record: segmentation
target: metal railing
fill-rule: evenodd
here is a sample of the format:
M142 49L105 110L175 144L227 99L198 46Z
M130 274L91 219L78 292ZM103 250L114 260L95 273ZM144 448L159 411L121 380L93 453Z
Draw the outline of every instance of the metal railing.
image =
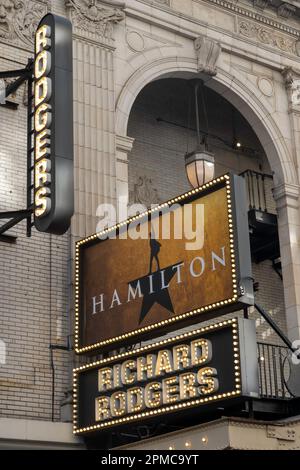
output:
M273 177L270 175L251 170L246 170L240 174L245 180L246 184L247 196L248 200L249 210L255 209L264 212L272 213L276 213L275 201L274 201L272 193Z
M263 398L286 399L291 399L292 396L286 385L286 380L289 373L289 364L287 358L289 350L287 347L263 343L258 343L258 362L259 378L260 396Z

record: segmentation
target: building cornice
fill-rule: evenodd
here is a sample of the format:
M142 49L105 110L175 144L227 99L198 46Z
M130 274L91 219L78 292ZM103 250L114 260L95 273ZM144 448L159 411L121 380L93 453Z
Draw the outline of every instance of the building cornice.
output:
M207 3L232 12L256 21L289 34L295 37L300 37L300 30L282 22L283 16L278 20L271 17L266 14L262 14L262 9L257 8L258 12L242 6L235 1L223 0L192 0L196 3L202 4ZM155 6L155 9L159 9L179 17L183 17L190 20L195 20L193 16L186 15L174 9L167 3L162 3L152 0L139 0L139 2L149 6ZM295 17L296 20L300 20L300 8L299 10L299 17ZM130 4L127 3L126 7L130 9ZM281 4L288 2L281 2Z
M231 29L212 24L208 24L200 18L193 17L164 5L154 3L149 0L134 0L126 2L125 12L127 17L131 17L154 25L170 31L188 39L195 40L199 35L204 34L218 41L222 33L222 40L221 44L222 50L234 55L251 57L254 62L266 64L273 69L279 71L290 65L291 60L297 63L300 57L300 32L294 28L288 28L282 23L275 22L250 10L246 10L227 0L193 0L203 6L205 3L213 5L213 8L222 8L226 6L231 12L236 26ZM245 47L245 42L259 46L255 55L251 55L251 51ZM280 68L278 57L274 58L274 54L268 54L268 51L274 52L283 56L282 66ZM278 26L278 29L287 33L278 33L271 25ZM233 45L232 36L236 39ZM252 21L247 20L252 17Z
M240 5L227 0L193 0L197 3L208 3L216 5L224 9L229 10L238 14L254 20L263 24L287 33L296 37L300 37L300 30L296 28L287 25L278 19L278 21L268 16L261 13L256 12L241 6Z

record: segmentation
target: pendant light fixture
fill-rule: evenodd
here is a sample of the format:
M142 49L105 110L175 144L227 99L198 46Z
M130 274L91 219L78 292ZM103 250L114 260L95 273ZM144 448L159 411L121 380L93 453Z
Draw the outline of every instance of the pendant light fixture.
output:
M213 153L209 152L207 143L208 131L208 123L207 112L204 98L203 87L203 81L197 80L194 85L195 105L197 132L197 147L193 152L185 154L185 164L187 177L192 187L196 188L210 181L214 178L215 168L215 162ZM202 139L200 132L199 108L198 97L200 88L201 94L202 104L206 122L206 133L204 133Z

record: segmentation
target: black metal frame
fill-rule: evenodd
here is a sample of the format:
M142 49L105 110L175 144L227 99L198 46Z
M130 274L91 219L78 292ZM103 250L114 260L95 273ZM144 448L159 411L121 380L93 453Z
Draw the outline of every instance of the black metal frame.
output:
M290 351L294 353L297 349L293 347L292 343L279 327L274 321L270 315L260 306L256 303L254 304L255 308L277 334L288 348Z
M16 78L15 81L7 86L5 92L5 97L7 97L18 89L22 85L27 82L28 86L27 101L28 108L27 115L27 208L15 211L0 212L0 219L11 219L0 227L0 241L11 243L15 241L16 237L4 235L6 231L10 229L25 219L27 219L27 228L26 233L28 238L31 236L33 208L33 187L32 177L34 168L32 156L34 151L33 140L34 133L33 124L33 59L29 59L26 68L12 71L6 71L0 72L0 79L7 78Z

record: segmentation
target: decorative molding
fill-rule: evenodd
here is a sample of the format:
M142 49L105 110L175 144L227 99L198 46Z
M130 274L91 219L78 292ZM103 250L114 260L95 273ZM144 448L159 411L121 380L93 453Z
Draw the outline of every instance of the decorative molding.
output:
M125 4L117 1L109 0L65 0L66 6L70 13L72 24L76 28L95 35L100 39L113 40L113 26L126 18L123 9L125 8Z
M292 86L294 79L294 73L292 68L290 67L286 67L282 72L282 74L286 88L290 88Z
M277 209L282 208L288 206L294 208L299 208L298 203L300 191L299 185L283 183L273 188L273 196L277 204Z
M143 36L140 32L132 30L126 32L126 42L129 48L134 52L142 52L145 48L145 41Z
M268 77L262 76L257 78L257 86L264 96L269 97L273 96L274 94L274 84L272 80Z
M248 18L264 24L271 27L287 33L300 38L300 30L289 26L285 24L280 21L277 21L271 18L252 11L248 9L241 7L237 3L237 5L231 1L227 0L194 0L200 3L204 2L213 4L225 9L229 10L238 14L242 16L246 16Z
M200 36L194 41L194 45L197 57L198 63L198 72L203 72L211 76L215 76L217 73L217 69L216 65L221 52L221 44L211 39L204 36Z
M130 50L135 53L140 53L158 46L159 47L163 46L182 47L182 44L175 42L170 42L170 40L156 34L154 34L150 31L146 31L138 28L127 28L125 36L126 42Z
M128 136L123 136L117 135L116 138L116 150L127 154L131 152L135 139Z
M282 51L295 55L300 56L300 41L286 36L275 33L274 31L270 29L253 22L247 21L243 19L239 19L238 24L238 30L239 34L250 39L254 39L262 44L277 48Z
M152 179L147 176L140 176L137 183L134 185L134 189L132 195L131 202L146 205L144 206L149 207L152 205L156 205L161 202L159 198L157 189L153 185Z
M278 15L284 18L290 18L296 11L296 7L290 4L286 3L282 3L278 8L277 11Z
M149 2L154 3L158 3L158 4L170 6L170 0L148 0Z
M145 2L154 4L158 4L158 5L170 7L171 0L145 0Z
M271 0L253 0L253 6L261 10L264 10L271 2Z
M35 32L39 22L43 16L48 12L48 2L40 2L29 0L0 0L0 41L3 40L11 42L18 42L26 46L32 47Z
M291 67L287 67L283 69L282 74L285 86L288 92L289 106L290 111L295 111L299 113L300 109L300 71L297 71Z

